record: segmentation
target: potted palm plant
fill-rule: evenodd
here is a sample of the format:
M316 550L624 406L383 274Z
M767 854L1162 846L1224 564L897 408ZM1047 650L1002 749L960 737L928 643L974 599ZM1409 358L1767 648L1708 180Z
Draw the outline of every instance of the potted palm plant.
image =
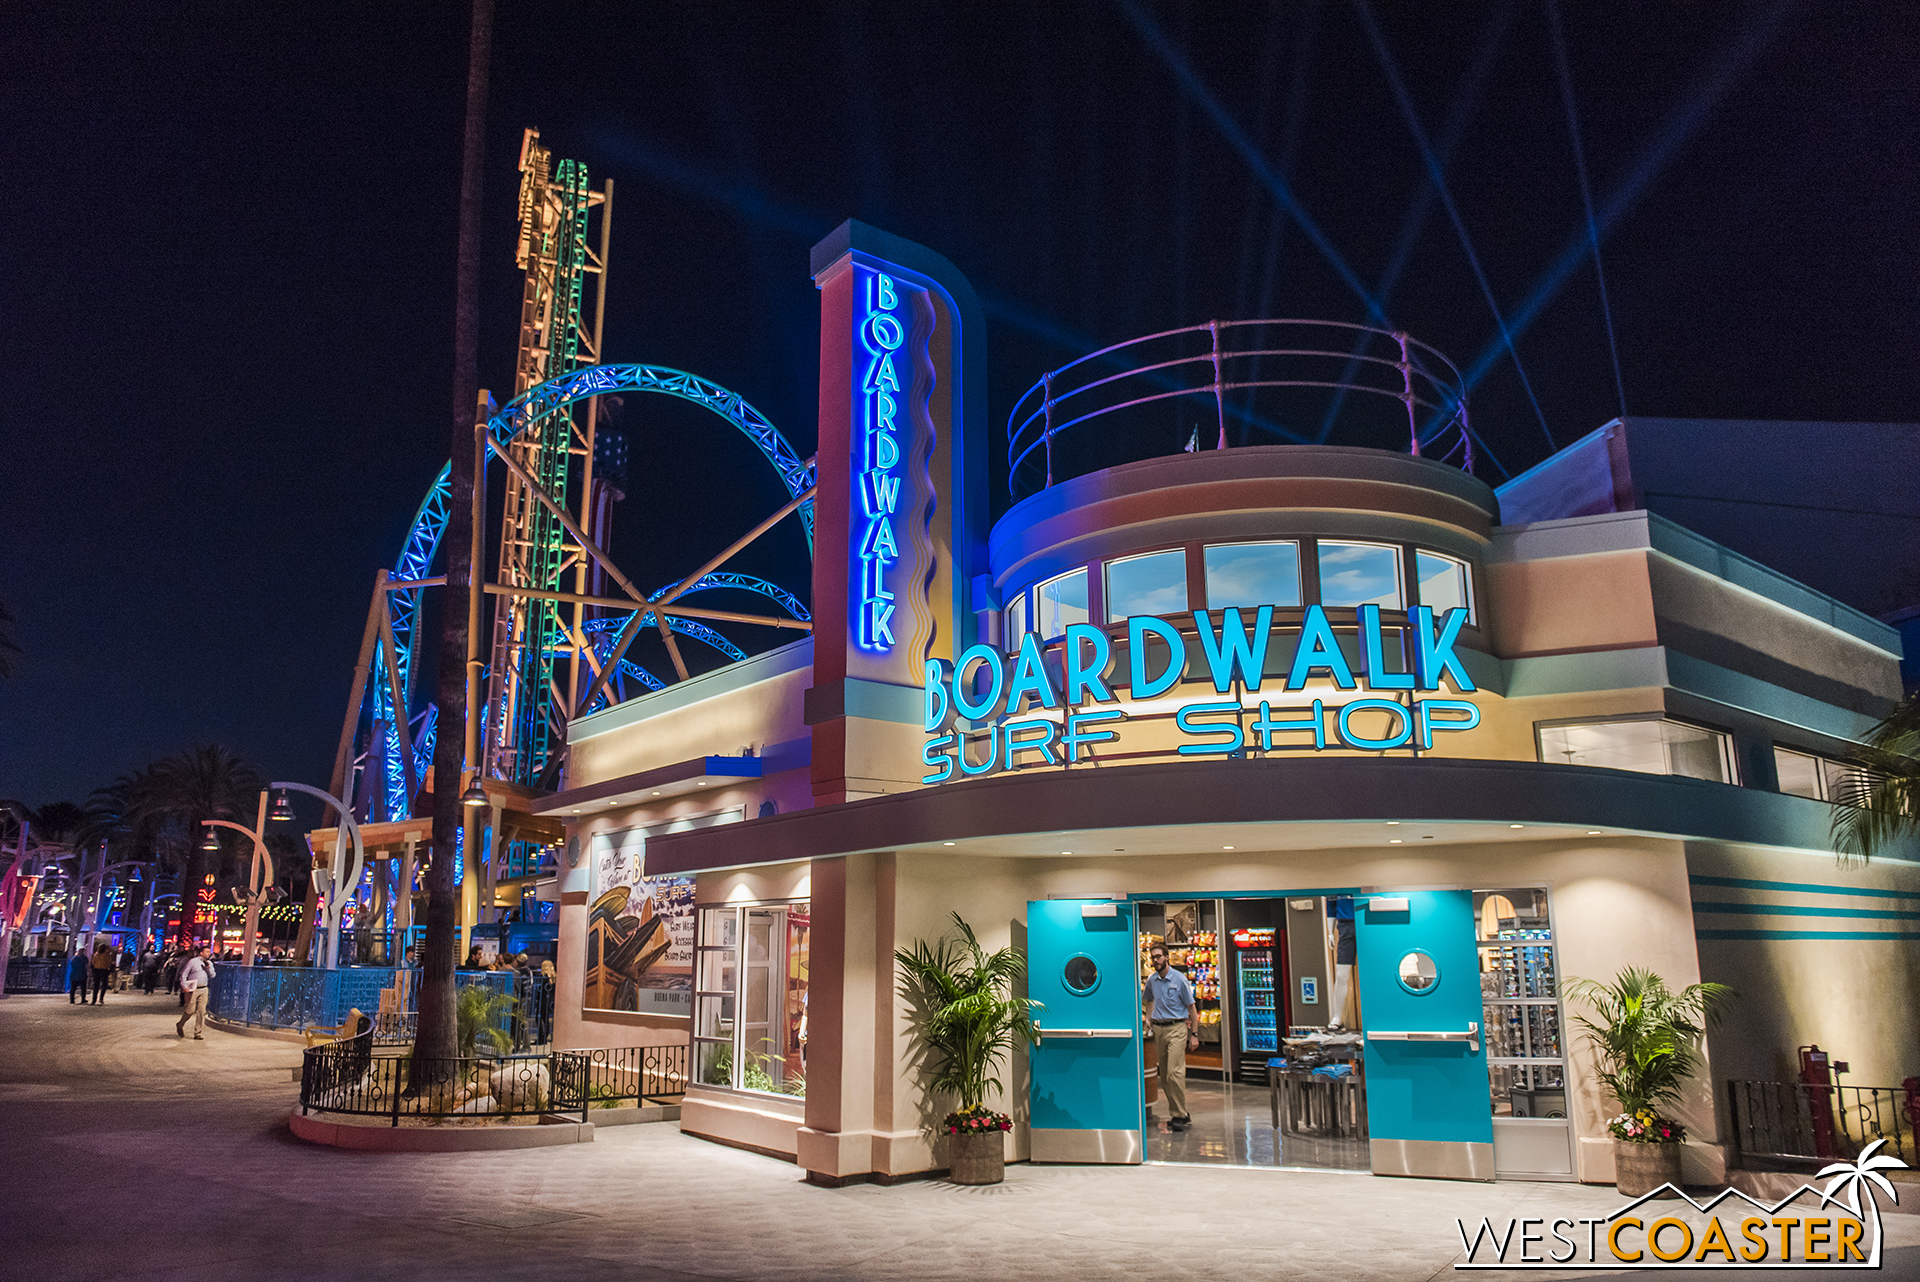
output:
M939 1130L947 1137L950 1178L960 1184L981 1185L999 1183L1004 1177L1004 1133L1012 1128L1011 1117L986 1108L987 1097L1002 1087L997 1070L1007 1061L1016 1040L1036 1045L1040 1039L1031 1016L1042 1004L1012 994L1012 985L1025 971L1024 957L1011 946L987 954L970 926L954 912L955 931L933 945L923 940L895 953L901 972L898 989L911 1010L916 1038L925 1053L933 1090L957 1095L960 1107L944 1117Z
M1623 1194L1638 1198L1664 1185L1679 1186L1684 1127L1659 1112L1658 1106L1678 1099L1683 1085L1699 1068L1701 1037L1717 1018L1719 1007L1736 993L1726 985L1700 982L1677 992L1652 971L1628 967L1609 984L1589 979L1570 979L1566 995L1589 1006L1596 1018L1574 1017L1597 1056L1599 1079L1623 1110L1607 1122L1614 1144L1617 1189Z

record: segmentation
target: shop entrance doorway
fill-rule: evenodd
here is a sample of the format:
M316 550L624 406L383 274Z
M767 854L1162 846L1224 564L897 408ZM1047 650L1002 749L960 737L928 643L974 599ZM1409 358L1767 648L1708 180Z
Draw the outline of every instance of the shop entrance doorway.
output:
M1125 902L1074 899L1028 902L1028 992L1046 1006L1037 1019L1043 1038L1029 1053L1030 1079L1031 1158L1037 1162L1136 1164L1142 1160L1142 1064L1137 972L1134 959L1135 906Z
M1353 898L1349 893L1296 892L1226 898L1156 899L1139 901L1138 966L1144 982L1153 945L1167 945L1170 965L1187 973L1200 1011L1200 1046L1187 1056L1186 1101L1191 1121L1185 1130L1176 1128L1162 1094L1152 1048L1147 1048L1144 1151L1148 1161L1358 1171L1370 1169L1364 1069L1353 968L1355 944Z

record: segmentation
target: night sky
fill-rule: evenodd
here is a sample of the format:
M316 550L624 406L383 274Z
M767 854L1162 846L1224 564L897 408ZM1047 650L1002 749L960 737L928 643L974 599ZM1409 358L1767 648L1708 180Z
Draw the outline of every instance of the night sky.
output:
M807 456L815 436L817 306L807 249L849 215L928 244L968 273L988 307L994 455L1012 402L1043 372L1098 346L1173 326L1264 314L1365 321L1364 293L1396 324L1469 366L1502 348L1481 279L1510 326L1530 391L1503 355L1472 390L1483 477L1496 484L1622 411L1645 416L1920 420L1920 6L1858 3L1564 4L1564 46L1602 245L1617 381L1546 8L1513 5L753 4L539 5L502 0L497 19L487 153L481 378L509 391L520 281L513 262L515 167L523 126L616 185L607 358L692 370L746 396ZM0 794L36 805L89 791L188 742L218 738L277 776L325 784L374 573L392 560L447 447L454 229L467 34L465 6L191 5L11 5L0 11L0 219L1 600L19 617L20 672L0 685ZM673 581L785 497L750 445L701 410L650 397L627 405L633 468L612 551L643 586ZM806 595L805 546L791 523L739 564ZM780 639L734 629L749 650Z

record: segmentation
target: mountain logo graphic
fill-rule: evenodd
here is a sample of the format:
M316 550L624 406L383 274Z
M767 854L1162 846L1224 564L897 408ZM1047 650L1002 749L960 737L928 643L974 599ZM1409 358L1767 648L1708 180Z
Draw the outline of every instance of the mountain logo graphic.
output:
M1455 1270L1633 1266L1637 1269L1880 1269L1883 1237L1877 1189L1898 1205L1898 1190L1883 1172L1907 1167L1905 1162L1881 1152L1885 1139L1868 1144L1854 1161L1830 1164L1813 1177L1828 1181L1823 1190L1810 1181L1771 1204L1729 1187L1702 1202L1667 1183L1604 1217L1515 1218L1497 1229L1489 1216L1473 1227L1456 1219L1464 1254ZM1642 1209L1657 1199L1665 1199L1659 1207Z

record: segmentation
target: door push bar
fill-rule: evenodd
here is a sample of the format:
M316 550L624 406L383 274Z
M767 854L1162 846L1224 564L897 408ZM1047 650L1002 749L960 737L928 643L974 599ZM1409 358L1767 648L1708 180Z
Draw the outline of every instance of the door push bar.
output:
M1472 1052L1478 1053L1481 1048L1479 1022L1469 1022L1465 1032L1383 1031L1369 1030L1366 1037L1371 1041L1467 1041Z
M1068 1029L1040 1028L1043 1037L1108 1038L1130 1038L1134 1035L1131 1030L1126 1028L1088 1029Z

